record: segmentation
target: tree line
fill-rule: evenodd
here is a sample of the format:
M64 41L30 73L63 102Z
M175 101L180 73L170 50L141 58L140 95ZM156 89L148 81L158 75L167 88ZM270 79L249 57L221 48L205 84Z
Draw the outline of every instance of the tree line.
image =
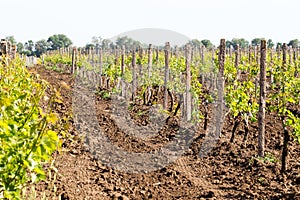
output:
M244 48L248 47L249 45L256 46L260 45L261 41L261 40L265 40L265 38L255 38L250 42L243 38L234 38L231 40L227 40L226 42L226 46L227 48L232 47L235 49L236 49L238 45L239 47ZM200 46L202 45L206 47L206 48L210 48L214 46L211 42L211 41L206 39L204 40L193 39L189 41L189 45L190 44L194 46ZM292 46L294 48L299 47L300 44L298 39L294 39L289 41L288 46ZM273 48L275 45L275 43L271 40L273 39L268 39L267 42L267 47L269 48ZM277 44L276 42L276 48L282 47L282 44L284 43L279 42Z
M16 44L18 53L23 54L29 56L39 56L45 53L49 50L56 50L62 48L69 47L73 44L71 40L66 35L62 34L54 34L47 39L43 39L35 42L33 40L29 40L24 43L18 42L15 40L14 36L7 36L6 39L10 41L12 44ZM117 46L125 46L125 48L130 49L141 46L142 47L146 47L149 45L140 42L129 37L128 36L118 37L115 42L108 39L104 39L101 37L94 36L85 46L86 49L92 48L97 48L101 47L103 49L114 48ZM226 47L233 47L235 50L237 46L244 48L250 46L248 45L256 46L260 44L261 40L264 40L264 38L255 38L250 42L243 38L234 38L231 40L226 41ZM214 47L213 43L207 39L200 40L196 39L191 39L188 43L194 46L205 46L206 48L210 48ZM294 39L289 41L288 46L292 46L294 48L299 47L300 44L298 39ZM275 44L271 39L267 39L267 48L274 48ZM278 48L282 46L282 43L278 42L275 47Z
M43 39L35 42L33 40L29 40L24 43L19 42L18 43L14 37L15 36L7 36L6 39L17 46L17 52L28 56L38 56L38 57L46 52L46 51L51 50L56 50L63 47L68 47L73 44L72 43L72 42L66 35L62 34L57 34L50 36L47 40Z

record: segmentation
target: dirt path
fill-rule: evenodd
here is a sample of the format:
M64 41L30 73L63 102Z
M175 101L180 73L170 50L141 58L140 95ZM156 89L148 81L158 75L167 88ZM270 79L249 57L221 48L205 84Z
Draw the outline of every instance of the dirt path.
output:
M64 141L62 152L55 154L55 163L58 173L52 180L53 185L49 186L49 183L40 183L37 187L39 195L46 191L48 199L85 199L300 199L300 146L294 142L290 142L290 149L287 175L280 175L280 161L262 161L255 158L256 152L257 131L256 124L251 125L249 137L246 147L241 146L243 134L243 129L239 128L234 144L229 143L230 134L233 123L230 119L226 118L222 136L213 150L205 158L198 158L198 154L205 135L200 133L197 140L192 145L187 153L173 163L154 172L144 173L127 173L110 168L98 160L85 148L80 136L76 131L74 126L69 127L72 137ZM169 133L161 134L159 140L151 143L135 139L118 129L110 115L109 101L97 97L97 115L100 126L107 130L106 135L112 140L113 144L131 151L147 151L157 147L156 142L169 140ZM282 135L279 119L274 114L268 114L266 132L266 151L273 155L275 159L280 159ZM74 80L70 74L54 72L40 67L33 69L53 85L59 87L61 80L73 88ZM72 113L72 90L62 89L61 93L64 98L64 103L61 107L61 114ZM53 196L53 190L56 196Z

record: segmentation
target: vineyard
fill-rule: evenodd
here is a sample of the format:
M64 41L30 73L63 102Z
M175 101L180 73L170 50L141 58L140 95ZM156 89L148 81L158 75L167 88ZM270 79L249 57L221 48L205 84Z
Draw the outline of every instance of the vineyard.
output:
M288 47L285 43L278 49L267 49L265 39L257 46L226 48L224 38L218 47L207 49L203 46L195 46L173 47L167 42L163 49L151 45L144 49L140 47L127 50L124 46L113 49L95 49L67 48L48 52L40 57L36 65L26 66L26 59L15 53L10 54L8 49L3 51L0 69L0 103L1 107L0 122L0 198L13 199L270 199L300 199L300 56L300 49Z

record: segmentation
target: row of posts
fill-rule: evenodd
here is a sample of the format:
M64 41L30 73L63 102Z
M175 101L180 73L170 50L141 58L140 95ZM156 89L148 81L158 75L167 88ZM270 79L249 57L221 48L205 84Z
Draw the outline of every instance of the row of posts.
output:
M186 71L183 78L185 86L185 93L183 96L183 105L184 115L187 120L190 121L192 117L192 111L193 107L191 89L191 66L195 53L199 53L201 57L201 62L203 65L205 61L204 58L205 49L203 45L197 52L192 46L188 44L184 49L184 54L186 62ZM171 102L168 98L169 94L168 87L167 87L170 80L170 66L169 64L171 56L179 56L182 51L175 47L173 52L171 49L170 44L168 41L163 49L164 53L164 83L163 92L164 96L163 103L163 108L168 110L168 102ZM142 67L141 63L137 63L136 54L138 53L141 60L145 52L142 48L138 48L131 51L132 57L131 67L133 80L131 86L132 99L134 99L136 95L137 89L139 84L138 81L142 74ZM125 72L125 55L126 51L124 46L122 46L119 51L114 51L115 57L115 64L120 63L121 75L120 85L121 89L121 95L125 97L126 93L125 84L122 78ZM95 59L98 55L99 72L98 76L102 77L103 57L103 52L101 48L97 49L97 50L90 48L87 53L88 59L92 64L96 64ZM155 48L150 44L146 51L148 55L147 74L148 78L150 78L152 73L153 55L155 51L156 57L158 58L159 49ZM71 56L72 56L72 62L71 71L73 74L76 70L76 62L81 52L77 48L73 48ZM222 50L223 58L225 55L225 44L222 43ZM220 66L224 69L224 63L220 62ZM147 93L149 94L151 89L150 86L147 89ZM220 73L224 73L224 70L220 70L219 69ZM216 51L212 50L213 54ZM212 55L213 60L215 55ZM211 64L214 65L213 61ZM217 84L217 81L214 82Z
M2 63L3 64L7 64L7 63L10 59L14 59L16 57L17 49L16 45L15 44L11 44L11 42L5 39L1 39L0 44L0 59Z
M218 77L224 77L224 65L225 57L228 59L234 59L234 66L238 69L238 66L241 62L241 58L242 54L247 55L250 63L256 62L259 67L261 56L262 48L261 44L255 47L241 48L237 45L235 49L231 48L226 48L226 44L221 40L220 46L218 48L219 72ZM191 87L191 75L190 68L192 60L196 53L199 53L200 57L201 66L203 66L205 62L204 55L206 50L204 46L198 48L194 48L190 45L185 45L186 72L184 79L186 82L186 93L184 97L185 104L183 109L186 110L186 117L189 121L191 117L192 107L192 103L190 91ZM97 55L100 70L99 75L102 76L103 56L104 51L100 48L94 49L95 48L90 48L85 51L75 48L71 50L60 50L62 53L66 52L71 54L72 58L71 72L76 72L76 61L77 57L84 53L88 56L88 60L94 63ZM170 80L169 61L170 57L174 56L178 56L183 52L177 47L171 49L170 44L166 43L164 50L165 54L164 65L164 96L163 107L166 109L168 105L168 96L167 85ZM131 50L132 58L132 64L131 62L133 80L132 85L132 93L133 99L136 94L138 83L137 77L141 75L141 66L136 63L136 53L139 53L140 58L146 53L142 48L138 48L138 50ZM115 54L115 64L120 63L121 73L121 77L123 77L125 70L125 46L120 47L109 51ZM153 52L155 52L157 57L160 50L154 47L150 44L147 49L148 59L147 76L151 78ZM287 47L285 43L286 52L289 56L289 63L296 62L299 54L299 48L295 48ZM283 49L279 48L277 50L271 49L270 53L271 59L275 56L280 57ZM122 80L121 83L121 95L125 97L125 86ZM215 56L215 49L212 49L212 60ZM205 80L200 79L201 83L203 84ZM240 72L238 71L237 78L239 78ZM202 73L198 77L203 78ZM150 87L146 89L150 92ZM259 84L258 77L257 79L257 84Z

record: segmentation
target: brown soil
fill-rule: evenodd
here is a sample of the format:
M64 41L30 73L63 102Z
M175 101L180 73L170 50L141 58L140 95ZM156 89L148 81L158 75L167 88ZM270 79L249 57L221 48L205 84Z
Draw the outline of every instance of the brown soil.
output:
M238 127L234 143L229 142L234 121L227 115L221 137L212 151L205 158L199 158L198 154L205 135L203 129L199 128L195 140L187 152L173 163L156 171L147 173L128 173L116 170L105 165L94 157L85 147L82 137L76 131L74 126L69 127L70 134L68 139L64 139L62 150L54 155L54 165L56 169L55 177L51 177L50 182L42 182L37 185L37 199L41 198L42 194L46 193L47 199L150 199L300 199L300 145L293 141L289 142L289 151L286 174L282 175L280 171L281 164L280 159L282 147L283 135L280 119L273 113L267 113L266 136L266 152L274 156L275 160L257 159L257 124L252 122L246 146L242 144L244 130L242 126ZM110 100L98 97L96 101L97 115L100 127L115 145L132 152L148 152L156 149L174 138L177 120L173 119L165 125L162 131L155 137L145 140L124 133L115 123L111 116ZM75 82L69 73L61 73L47 70L41 67L37 67L32 70L38 73L55 87L60 88L64 101L59 111L62 116L70 115L72 107L72 91L60 86L62 81L72 87ZM131 113L132 118L136 117L137 109L147 112L147 108L140 106L135 106ZM146 114L134 119L141 125L147 121ZM70 120L71 126L74 121Z

